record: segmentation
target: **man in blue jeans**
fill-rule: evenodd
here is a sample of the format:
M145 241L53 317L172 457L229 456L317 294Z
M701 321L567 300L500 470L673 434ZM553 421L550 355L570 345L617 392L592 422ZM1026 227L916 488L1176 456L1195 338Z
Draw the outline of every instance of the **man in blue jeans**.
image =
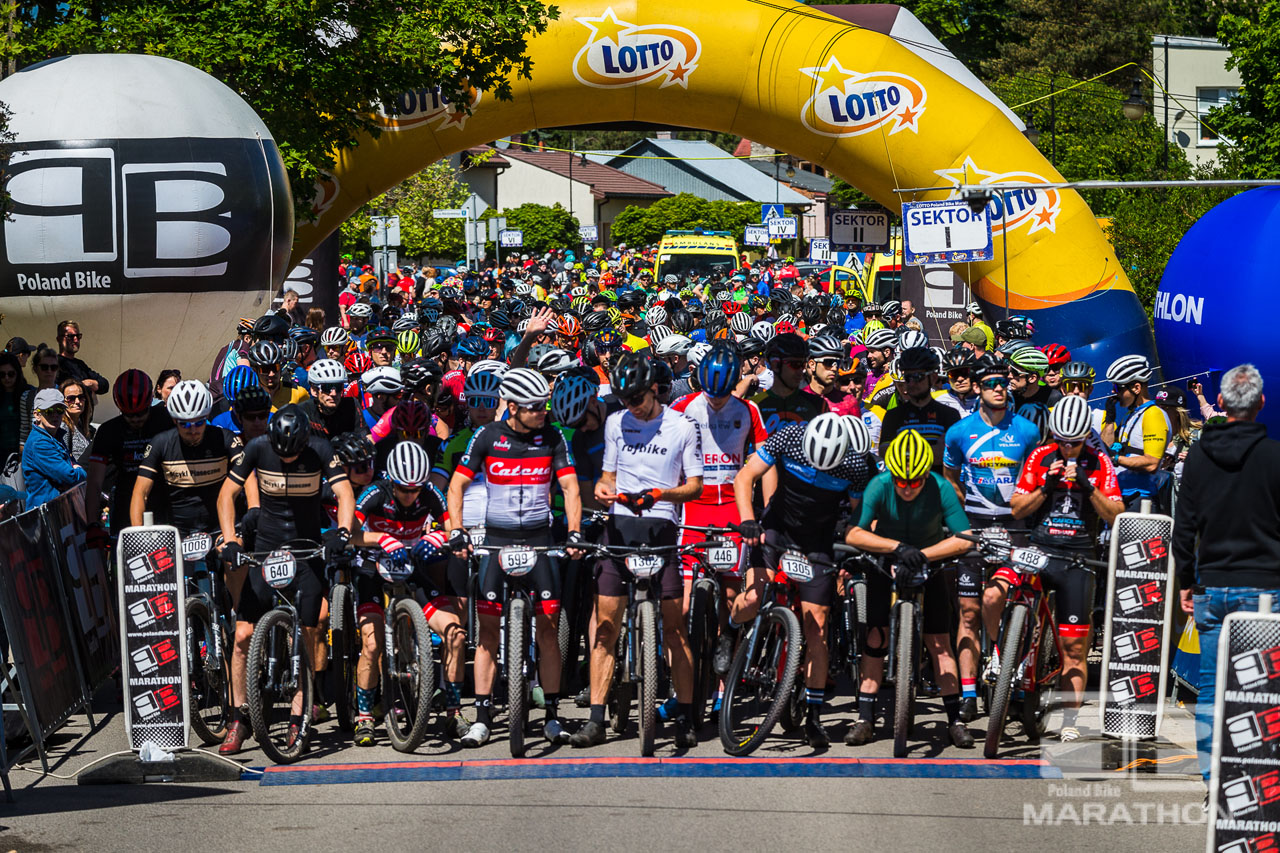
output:
M1173 549L1183 611L1194 616L1200 638L1200 680L1196 714L1197 745L1202 774L1207 782L1210 772L1219 634L1227 613L1257 610L1260 594L1273 594L1273 610L1280 613L1280 443L1267 437L1266 427L1255 420L1264 403L1262 376L1252 364L1240 365L1223 374L1217 406L1227 414L1226 424L1206 426L1187 456L1177 507L1173 536Z

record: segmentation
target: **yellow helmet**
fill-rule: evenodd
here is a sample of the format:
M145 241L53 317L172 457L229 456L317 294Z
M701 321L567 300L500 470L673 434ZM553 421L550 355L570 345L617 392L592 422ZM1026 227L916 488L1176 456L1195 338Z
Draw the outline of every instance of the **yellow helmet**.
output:
M885 454L885 464L891 474L897 479L914 480L923 477L929 472L933 464L934 456L932 449L927 440L915 429L904 429L890 443Z

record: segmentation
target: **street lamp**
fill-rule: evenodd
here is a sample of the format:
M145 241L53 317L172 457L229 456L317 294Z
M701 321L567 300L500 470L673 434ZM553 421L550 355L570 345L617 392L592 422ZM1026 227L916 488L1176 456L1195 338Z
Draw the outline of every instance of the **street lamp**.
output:
M1136 75L1133 79L1133 85L1129 97L1121 104L1125 117L1132 121L1140 121L1147 113L1149 105L1144 99L1141 89L1141 78Z
M1042 134L1035 124L1034 113L1028 119L1026 128L1023 135L1034 145L1038 145Z

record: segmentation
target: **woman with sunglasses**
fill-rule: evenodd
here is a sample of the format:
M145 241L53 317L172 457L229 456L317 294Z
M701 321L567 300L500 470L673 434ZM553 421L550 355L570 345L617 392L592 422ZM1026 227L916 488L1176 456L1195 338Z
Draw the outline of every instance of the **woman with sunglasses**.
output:
M55 499L64 491L85 480L88 474L70 455L63 436L66 410L61 392L54 387L36 391L32 403L34 423L23 448L22 471L26 488L26 508L30 510Z
M95 430L91 424L92 410L92 399L83 383L76 379L64 379L58 386L63 393L66 411L65 416L66 435L64 439L72 456L80 465L85 463Z
M23 377L18 357L11 353L0 353L0 465L4 465L11 455L19 452L21 448L21 405L24 394L30 386Z
M57 352L43 344L37 347L36 353L29 364L36 384L26 390L21 400L19 430L20 443L25 443L33 424L34 404L35 395L41 390L50 389L56 390L56 382L59 366Z

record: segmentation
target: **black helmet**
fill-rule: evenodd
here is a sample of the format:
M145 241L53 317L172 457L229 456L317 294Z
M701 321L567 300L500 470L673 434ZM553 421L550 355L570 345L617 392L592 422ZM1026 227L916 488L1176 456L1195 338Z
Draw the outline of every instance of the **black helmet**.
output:
M778 334L768 342L765 352L767 357L770 361L792 359L805 361L808 357L808 348L806 342L799 334L793 333Z
M943 361L943 369L948 372L953 372L970 369L974 366L976 359L972 352L962 346L958 345L945 354Z
M442 378L442 370L438 364L425 358L417 358L402 366L401 371L401 378L407 390L421 392L426 385L430 383L439 384Z
M287 404L277 410L268 425L267 434L272 448L280 457L290 457L298 455L306 447L311 434L310 422L297 404Z
M693 329L693 317L688 309L681 307L669 312L668 322L671 328L677 332L682 333L687 333Z
M289 334L290 322L279 314L272 313L263 316L254 322L252 333L256 340L268 340L281 341Z
M989 353L984 353L983 355L975 359L971 366L971 375L976 380L980 380L985 377L995 375L1008 376L1008 367L1007 363L994 357Z
M445 336L437 329L434 328L424 333L421 339L421 352L424 359L433 359L445 353L448 349L448 345L445 340Z
M631 352L624 354L611 371L610 377L612 392L625 402L629 399L637 399L658 380L654 367L654 361L648 354Z
M600 331L611 326L611 322L607 312L603 311L587 313L582 319L581 324L584 331L587 335Z
M812 326L818 323L823 319L825 312L823 306L818 301L806 301L801 308L801 315L804 321L807 326Z
M282 360L282 354L281 347L275 342L271 340L260 340L251 346L247 354L247 358L250 366L257 370L263 367L280 364Z
M332 446L341 463L345 466L361 466L373 460L375 456L375 448L367 433L348 432L340 435L333 439Z
M764 342L759 339L752 336L747 336L741 341L736 343L736 347L738 355L741 359L745 359L759 356L763 354L765 349ZM723 342L732 345L732 342Z
M938 370L938 356L930 347L914 347L902 351L897 358L897 373L901 374L921 372L934 373Z
M643 291L638 289L631 289L619 295L616 302L616 306L621 310L638 309L643 309L645 304L645 295Z
M300 347L306 345L310 345L314 348L319 342L319 333L310 327L304 326L294 326L288 333L290 338Z
M231 403L232 408L238 413L253 412L269 412L273 403L270 394L258 384L243 387L236 391Z
M674 374L670 366L664 359L651 359L652 363L657 394L660 400L664 402L669 401L674 379Z
M489 317L489 324L495 328L502 330L507 330L511 328L511 323L510 316L507 311L501 309L497 309L490 312Z
M1017 319L1006 319L997 321L995 329L997 335L1010 340L1029 340L1031 336L1028 331L1024 321Z

